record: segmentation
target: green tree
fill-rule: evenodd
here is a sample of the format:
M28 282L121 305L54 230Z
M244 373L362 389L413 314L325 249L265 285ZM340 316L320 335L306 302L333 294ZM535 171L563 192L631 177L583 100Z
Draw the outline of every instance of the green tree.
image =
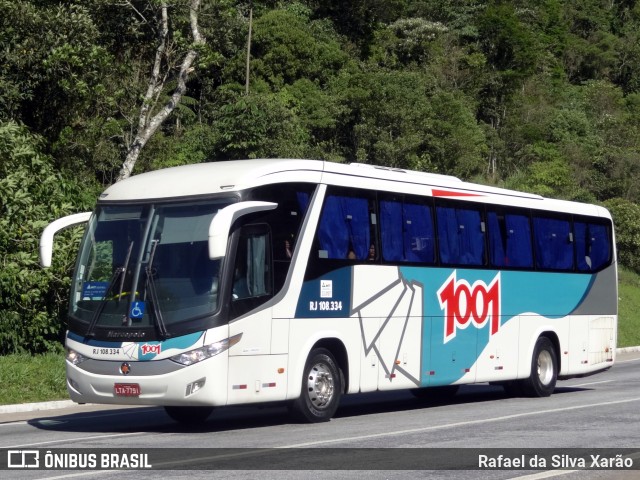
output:
M417 66L429 62L432 57L442 53L442 44L437 41L448 31L446 26L438 22L434 22L421 18L401 18L385 28L378 31L375 44L372 45L370 60L378 64L391 68L399 68L410 65Z
M255 21L252 46L251 71L251 78L267 82L273 90L278 90L300 79L305 79L323 86L338 71L345 66L349 59L333 30L326 22L311 20L304 9L280 9L267 12ZM230 72L239 83L245 77L242 69ZM237 57L236 66L244 63L244 56Z
M344 122L353 132L351 157L363 162L394 167L453 174L467 178L482 172L485 138L473 115L467 99L459 94L453 94L437 89L431 77L419 72L372 70L349 76L343 88L348 109Z
M315 18L330 18L336 26L338 32L358 47L363 57L368 56L370 44L374 39L375 33L380 26L394 21L402 17L410 2L403 0L354 0L346 2L339 0L311 0L306 3L310 4Z
M618 43L618 49L616 53L616 68L614 72L614 81L622 88L625 93L640 93L640 3L634 2L628 2L633 6L624 11L621 16L623 20L619 34L620 40Z
M338 160L343 158L338 129L338 117L346 109L341 104L342 95L334 89L335 77L354 67L348 55L343 49L333 28L325 21L310 19L310 10L295 2L280 9L266 11L255 19L251 52L250 87L248 96L244 93L245 67L245 50L239 48L234 58L228 63L223 73L224 85L218 88L204 86L203 118L214 127L214 143L209 156L216 159L263 157L267 156L328 158Z
M624 265L640 273L640 205L620 198L613 198L603 203L609 209L612 215L616 229L616 240L618 259Z
M4 66L0 72L0 83L8 88L2 95L8 100L0 103L0 118L18 120L44 135L50 141L54 141L62 128L73 123L87 111L104 89L103 81L110 57L105 49L98 44L99 33L87 8L79 3L62 4L45 2L15 2L8 0L0 0L0 8L3 12L0 22L0 62Z
M68 290L70 272L79 233L77 229L61 235L57 243L53 268L45 271L40 268L38 261L38 247L40 234L47 223L55 218L87 208L93 201L91 190L80 186L68 177L55 170L51 158L38 152L40 141L14 122L0 122L0 256L2 263L0 270L0 354L19 352L41 352L61 349Z
M127 146L126 156L116 181L125 179L130 176L143 148L152 136L174 111L187 91L187 82L197 56L200 50L204 48L206 41L200 30L199 21L199 12L201 0L189 0L187 5L191 39L188 45L181 48L181 35L179 30L172 32L170 28L168 2L163 1L159 3L157 15L158 29L158 41L153 62L146 89L137 117L137 125L135 125L133 137ZM175 79L176 87L170 93L169 99L163 102L166 91L168 81ZM179 51L184 49L184 53L174 57L173 52L174 48Z
M216 130L213 147L213 157L219 160L245 158L294 157L303 157L308 140L308 132L300 122L298 117L291 111L289 103L290 97L284 93L272 93L266 91L245 96L239 85L237 88L219 92L227 98L223 105L213 113Z
M569 2L565 4L565 15L569 28L563 59L568 78L575 84L592 79L607 79L613 77L617 62L616 56L621 47L620 38L613 34L611 28L615 20L616 9L605 3L598 0L585 0L580 2Z

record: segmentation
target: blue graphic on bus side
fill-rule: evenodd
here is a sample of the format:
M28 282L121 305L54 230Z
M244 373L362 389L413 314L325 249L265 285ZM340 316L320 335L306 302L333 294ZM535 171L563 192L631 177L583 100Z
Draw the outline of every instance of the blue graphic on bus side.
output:
M304 283L302 289L298 303L296 314L297 318L331 317L333 318L349 316L351 297L351 268L347 267L327 273L318 279L310 281Z
M474 366L493 335L497 335L514 318L521 316L521 321L526 321L528 315L545 317L551 321L565 317L578 308L591 288L595 275L560 273L442 268L400 267L375 270L376 274L388 276L389 286L400 279L403 285L419 285L422 297L421 311L412 311L411 315L420 315L422 327L421 350L421 370L417 381L423 386L447 385L460 380ZM296 311L296 318L350 317L354 308L352 286L356 268L376 268L362 265L362 267L347 267L325 274L320 278L304 282ZM401 317L408 313L396 311L396 300L383 298L383 291L359 291L359 302L376 302L375 317ZM362 272L358 289L367 289L367 276L373 274L374 270ZM381 339L387 334L389 339L398 337L394 333L382 331L392 322L384 322L378 335ZM358 315L366 327L367 318L359 306ZM371 338L364 338L367 328L363 328L363 344L366 348Z
M490 341L492 325L488 324L480 328L456 328L452 338L445 329L455 318L445 316L442 287L448 286L454 273L459 284L485 286L485 292L499 274L499 314L496 320L498 329L517 316L525 314L539 315L551 319L562 318L576 309L585 297L592 282L592 275L585 275L533 272L432 269L405 267L400 271L407 280L421 282L424 286L424 311L422 349L422 364L430 366L422 372L421 385L428 386L451 384L464 376L466 368L475 364L479 355ZM490 316L491 305L485 305L486 310L479 314L467 311L458 313L470 323L485 313ZM468 309L477 308L470 300L467 304ZM438 372L434 379L426 372ZM468 287L464 292L472 293L472 289ZM486 302L490 297L483 297Z

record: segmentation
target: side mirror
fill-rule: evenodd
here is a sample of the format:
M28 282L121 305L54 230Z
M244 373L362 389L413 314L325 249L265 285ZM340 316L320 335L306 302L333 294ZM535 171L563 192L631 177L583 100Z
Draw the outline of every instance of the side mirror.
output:
M227 243L231 227L235 220L247 214L275 209L278 205L277 203L258 201L248 201L246 202L241 202L230 205L218 211L212 220L209 227L208 242L209 258L213 260L224 257L226 253Z
M40 262L42 267L47 268L51 266L53 245L53 237L58 231L73 225L88 222L93 212L84 212L63 217L54 221L47 226L41 235L39 248L40 252Z

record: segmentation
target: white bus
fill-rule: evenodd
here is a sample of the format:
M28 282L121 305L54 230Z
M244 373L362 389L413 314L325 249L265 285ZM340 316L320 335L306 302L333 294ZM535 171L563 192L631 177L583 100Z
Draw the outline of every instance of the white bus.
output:
M50 265L54 232L67 226L88 221L72 282L66 340L67 387L72 400L79 403L162 405L175 421L202 422L216 406L285 401L303 422L327 421L334 415L342 394L409 388L419 398L454 394L459 385L486 382L504 385L508 392L542 397L552 394L557 380L608 370L615 360L617 325L617 273L613 226L609 212L600 206L548 199L536 195L467 183L453 177L357 164L341 164L312 160L242 160L176 167L137 175L109 187L98 199L96 211L58 219L44 230L40 244L42 266Z

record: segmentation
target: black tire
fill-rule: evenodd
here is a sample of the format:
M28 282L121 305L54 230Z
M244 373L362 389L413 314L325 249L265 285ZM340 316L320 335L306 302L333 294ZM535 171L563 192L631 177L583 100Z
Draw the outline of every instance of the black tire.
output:
M558 372L558 367L557 354L551 341L546 337L540 337L537 341L534 350L531 365L531 373L529 378L522 380L521 385L523 393L527 396L534 397L547 397L551 395L555 389Z
M431 387L411 389L411 393L417 398L428 401L443 402L450 401L457 393L459 389L459 385L448 385L446 386Z
M213 407L199 406L186 406L182 407L172 406L165 406L164 409L171 419L182 424L193 425L204 423L213 411Z
M292 413L298 420L310 423L316 423L329 421L337 410L342 392L342 375L331 352L323 348L319 348L311 351L305 365L301 385L301 396L292 403Z

